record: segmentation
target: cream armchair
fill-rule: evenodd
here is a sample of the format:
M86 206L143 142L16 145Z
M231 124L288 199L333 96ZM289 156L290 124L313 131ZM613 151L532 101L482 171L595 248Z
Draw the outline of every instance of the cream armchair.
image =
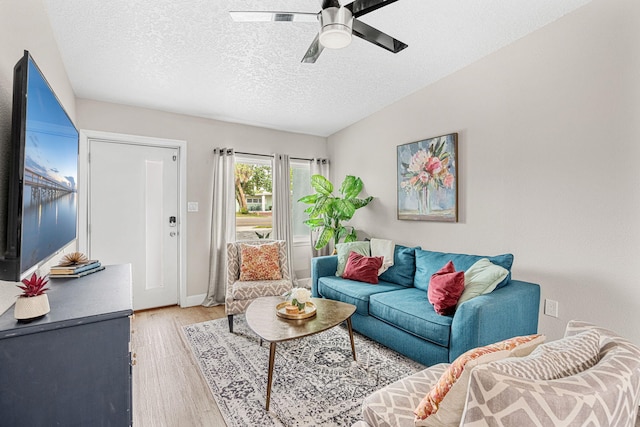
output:
M282 295L287 292L292 288L292 281L288 266L288 259L286 242L281 240L266 240L242 241L227 243L227 281L226 286L225 309L228 318L229 326L229 331L233 333L233 315L244 313L249 304L257 298L267 296L275 296ZM273 244L274 242L278 246L279 262L282 279L274 280L240 281L241 257L241 253L240 244L254 245Z
M599 337L597 363L581 372L550 380L531 379L509 373L509 365L524 362L526 358L512 357L472 367L466 391L459 403L461 420L454 426L477 427L494 426L498 427L563 426L634 427L637 423L638 407L640 403L640 348L610 330L580 321L570 321L566 329L565 338L541 346L559 344L583 332L596 330ZM362 411L363 420L351 427L413 427L417 425L442 427L442 423L428 419L415 424L413 411L446 370L450 364L438 364L389 385L364 399ZM565 360L582 357L577 350L566 352ZM530 370L532 376L545 375L547 371L540 367Z

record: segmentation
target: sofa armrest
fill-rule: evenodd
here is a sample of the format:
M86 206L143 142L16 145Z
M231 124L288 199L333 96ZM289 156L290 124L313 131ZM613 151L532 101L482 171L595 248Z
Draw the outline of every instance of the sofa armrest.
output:
M335 276L337 268L338 260L337 255L332 255L328 256L315 257L311 259L311 275L312 297L319 297L318 288L318 281L320 277Z
M469 349L494 343L512 337L537 333L540 299L540 287L536 284L516 280L512 280L508 285L485 295L481 295L465 302L459 306L455 313L451 327L449 358L450 362Z

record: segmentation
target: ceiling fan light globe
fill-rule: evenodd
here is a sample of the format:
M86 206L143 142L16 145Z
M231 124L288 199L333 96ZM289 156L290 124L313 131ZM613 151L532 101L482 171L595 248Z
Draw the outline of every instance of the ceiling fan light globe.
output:
M343 48L347 46L351 43L352 36L350 31L344 27L338 24L325 27L322 31L319 38L321 44L326 48L335 49L339 49Z
M352 37L353 16L350 10L344 7L330 7L322 10L320 17L321 28L319 36L319 41L325 48L336 49L344 48L350 44Z

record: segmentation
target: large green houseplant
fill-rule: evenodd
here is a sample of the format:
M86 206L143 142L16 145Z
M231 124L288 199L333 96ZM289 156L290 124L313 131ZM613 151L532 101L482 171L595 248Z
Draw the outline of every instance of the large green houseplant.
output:
M363 199L357 197L363 189L363 183L361 179L352 175L347 176L340 187L338 196L333 196L334 186L330 181L321 175L312 175L311 184L316 193L300 198L299 202L311 205L304 211L309 214L309 219L303 222L313 230L321 230L315 245L316 250L324 247L333 239L334 245L341 241L348 242L357 240L357 233L355 228L351 226L346 226L342 223L349 220L353 217L356 210L367 205L374 199L370 196Z

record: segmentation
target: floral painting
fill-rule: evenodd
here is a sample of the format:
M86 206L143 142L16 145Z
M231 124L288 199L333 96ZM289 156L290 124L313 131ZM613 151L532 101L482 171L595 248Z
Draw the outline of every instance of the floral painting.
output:
M457 222L457 133L445 135L397 146L397 195L398 219Z

